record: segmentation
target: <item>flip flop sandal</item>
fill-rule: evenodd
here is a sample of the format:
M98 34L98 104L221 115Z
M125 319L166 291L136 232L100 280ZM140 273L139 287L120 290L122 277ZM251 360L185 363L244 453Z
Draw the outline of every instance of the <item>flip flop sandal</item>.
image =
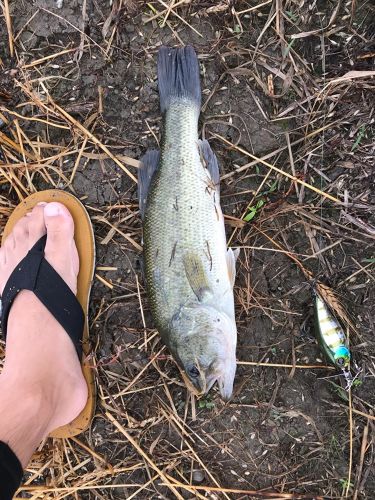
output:
M64 328L74 343L78 355L82 362L82 370L88 386L88 399L85 407L79 415L70 423L53 431L49 437L66 438L79 434L88 428L92 420L95 407L95 387L94 372L88 361L88 356L90 352L88 320L88 305L95 264L95 244L92 226L88 213L79 200L71 194L57 190L47 190L30 195L18 205L10 217L5 227L2 239L2 244L12 230L17 221L30 211L40 202L60 202L68 209L74 220L75 230L74 238L78 250L80 265L77 287L77 297L72 293L70 289L58 274L44 258L44 249L46 242L46 236L42 237L28 253L12 273L4 289L2 297L2 328L4 336L6 336L8 318L12 303L21 289L31 290Z

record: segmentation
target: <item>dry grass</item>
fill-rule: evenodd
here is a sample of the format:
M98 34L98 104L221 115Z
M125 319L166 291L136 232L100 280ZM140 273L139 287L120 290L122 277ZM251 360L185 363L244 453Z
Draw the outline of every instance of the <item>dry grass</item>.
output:
M329 16L294 1L228 2L155 1L148 3L115 0L109 13L106 1L92 6L99 35L89 35L88 1L81 2L80 18L64 21L64 11L35 10L20 25L7 0L3 0L0 34L8 37L7 56L14 56L13 63L0 56L0 176L0 220L2 227L16 204L27 195L45 187L63 188L79 195L87 205L95 225L98 246L104 256L108 248L117 255L113 266L103 259L98 263L92 317L93 346L92 365L98 380L98 406L92 429L78 439L45 441L35 453L17 498L45 499L116 498L331 498L364 496L374 456L374 406L355 393L320 400L340 428L345 450L339 473L327 460L327 439L319 429L320 412L308 414L280 402L281 385L305 372L322 376L332 375L333 368L302 354L310 344L298 335L305 315L297 294L307 291L306 280L319 280L320 292L336 306L336 312L352 326L351 341L359 346L367 377L375 377L374 346L369 339L371 324L347 317L343 294L360 290L369 301L370 295L364 292L374 282L372 253L364 266L356 259L343 273L338 263L348 243L360 249L373 245L374 233L368 166L374 151L370 136L375 110L361 107L374 87L374 71L367 68L337 72L332 59L325 61L330 42L339 33L363 41L363 51L357 55L347 40L351 57L365 57L371 50L362 25L354 27L352 18L360 8L359 1L337 6ZM69 102L58 88L76 67L78 73L90 57L113 63L124 51L121 47L121 32L134 16L136 25L134 37L141 36L143 59L155 62L156 45L151 42L150 31L163 34L178 43L194 36L198 47L207 22L218 34L214 45L199 53L203 68L216 60L222 72L204 95L205 122L202 130L225 158L233 163L222 176L224 208L228 196L227 224L233 227L230 243L241 248L236 297L240 337L251 334L246 326L261 315L272 330L287 331L289 351L279 348L285 340L275 335L253 351L241 340L238 378L233 403L223 404L216 395L199 401L188 389L150 322L145 292L134 266L141 249L141 234L135 192L137 160L136 152L158 134L158 123L144 111L140 137L120 140L106 120L106 101L100 85L94 101ZM249 116L211 113L215 102L226 82L242 83L258 114L272 127L288 122L282 145L259 155L243 144ZM284 458L270 458L279 443L259 441L259 453L235 422L249 420L248 432L255 432L275 418L290 425L297 420L313 432L301 454L290 460L302 436L296 438ZM45 53L29 48L22 35L38 16L61 20L71 35ZM120 198L92 204L90 195L77 188L77 174L84 174L91 162L113 180L112 192L118 179L123 179ZM265 275L254 267L259 257L265 270L268 265L266 254L279 264L271 279L286 271L299 273L291 291L266 293L260 284ZM318 53L312 65L303 49L309 42ZM263 202L251 223L245 223L246 216L261 198ZM250 390L254 380L264 380L264 391ZM215 123L234 131L225 137L214 128ZM314 15L319 17L322 25L311 29ZM256 38L249 36L250 21L256 29ZM126 276L122 261L130 262ZM327 466L327 474L316 473ZM322 283L328 276L331 286ZM142 96L141 86L134 91Z

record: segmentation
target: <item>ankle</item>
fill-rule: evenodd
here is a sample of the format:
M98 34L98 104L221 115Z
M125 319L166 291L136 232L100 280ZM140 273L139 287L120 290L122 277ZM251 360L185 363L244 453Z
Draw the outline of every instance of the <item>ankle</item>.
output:
M25 373L21 370L18 374L12 371L7 370L5 365L0 378L1 382L0 387L2 399L6 397L10 400L11 398L16 396L19 404L28 409L28 414L31 416L38 413L44 422L48 421L53 416L53 392L50 388L52 383L32 377L29 373Z
M23 419L26 414L31 426L35 427L44 435L53 416L54 412L54 405L51 396L46 390L45 384L28 380L26 383L24 377L15 377L4 370L0 377L0 389L2 401L14 406L17 410L17 414ZM13 421L15 428L17 423Z
M26 466L34 450L39 443L48 436L49 431L54 411L53 407L47 397L44 390L39 384L33 385L24 385L23 381L9 375L2 373L0 377L1 410L0 415L0 440L7 443L19 459L23 467Z
M3 404L6 400L16 407L19 415L27 415L28 425L34 427L42 440L53 430L72 421L83 409L86 403L88 395L88 388L86 382L80 373L74 373L70 371L57 369L54 373L44 374L30 370L21 370L17 372L4 368L0 378L0 392Z

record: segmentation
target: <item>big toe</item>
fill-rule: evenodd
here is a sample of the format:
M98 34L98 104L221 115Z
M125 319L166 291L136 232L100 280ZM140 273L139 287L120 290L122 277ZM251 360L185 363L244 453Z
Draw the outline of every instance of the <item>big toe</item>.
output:
M78 255L77 249L74 240L74 221L68 209L64 205L55 202L44 205L44 220L47 231L47 240L45 248L45 256L47 260L51 265L60 275L72 290L75 294L77 287L77 278L79 266Z

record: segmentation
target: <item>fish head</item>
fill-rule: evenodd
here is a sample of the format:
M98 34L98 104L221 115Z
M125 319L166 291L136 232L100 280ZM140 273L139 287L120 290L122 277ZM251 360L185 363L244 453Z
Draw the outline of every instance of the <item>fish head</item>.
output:
M227 400L231 398L236 368L236 342L237 336L235 320L212 307L200 305L188 307L183 307L173 319L173 324L175 332L174 352L176 357L187 376L197 391L201 394L206 394L217 381L220 393L223 399Z

